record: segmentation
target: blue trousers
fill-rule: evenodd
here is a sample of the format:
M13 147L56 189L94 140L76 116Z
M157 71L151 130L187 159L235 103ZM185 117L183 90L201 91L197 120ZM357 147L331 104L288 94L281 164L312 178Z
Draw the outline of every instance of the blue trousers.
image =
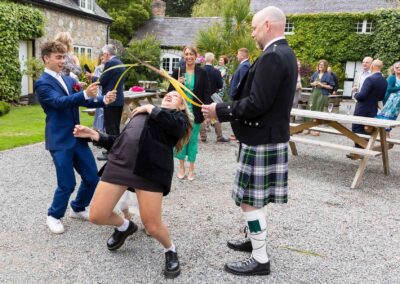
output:
M77 212L83 211L89 205L92 198L99 179L97 175L97 166L93 155L87 143L78 139L74 147L66 150L62 150L50 151L56 169L57 179L57 186L51 206L48 210L48 215L58 219L62 218L65 214L68 204L69 199L75 188L76 184L74 169L78 172L82 180L77 193L76 199L71 202L71 206L74 211Z

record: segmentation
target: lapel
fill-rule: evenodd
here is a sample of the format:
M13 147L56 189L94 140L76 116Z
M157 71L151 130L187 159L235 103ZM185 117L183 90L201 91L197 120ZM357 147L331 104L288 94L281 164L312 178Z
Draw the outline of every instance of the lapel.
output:
M195 66L195 70L194 75L195 73L194 84L193 91L195 94L194 90L197 90L198 85L200 82L199 83L200 77L200 68L202 67Z
M52 82L59 87L59 88L65 95L69 95L68 94L64 88L58 80L53 77L49 74L48 73L44 73L51 82ZM64 81L65 83L65 80Z

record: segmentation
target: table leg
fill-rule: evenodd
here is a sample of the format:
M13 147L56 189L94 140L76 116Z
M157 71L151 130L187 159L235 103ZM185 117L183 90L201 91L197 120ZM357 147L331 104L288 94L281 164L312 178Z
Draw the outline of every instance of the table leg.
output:
M296 146L294 142L290 141L289 140L289 144L292 154L292 155L297 156L298 156L298 154Z
M369 156L364 156L360 163L359 167L353 180L351 187L351 189L358 187L361 181L362 177L364 173L368 162ZM366 149L370 150L372 149L374 145L379 131L377 130L379 129L375 129L373 133L372 133L367 145Z
M384 128L379 128L379 132L381 145L382 159L383 163L384 173L385 175L389 175L390 173L389 167L388 150L388 146L386 140L386 132Z

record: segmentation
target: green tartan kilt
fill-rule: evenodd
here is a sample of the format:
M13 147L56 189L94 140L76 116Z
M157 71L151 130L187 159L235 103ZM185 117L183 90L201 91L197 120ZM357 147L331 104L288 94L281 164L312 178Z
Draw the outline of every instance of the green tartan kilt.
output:
M257 208L261 208L270 203L287 203L288 197L288 143L280 143L276 144L269 144L253 146L242 144L242 148L240 152L238 167L236 174L234 186L232 192L232 197L235 201L236 205L240 206L242 203L250 205Z

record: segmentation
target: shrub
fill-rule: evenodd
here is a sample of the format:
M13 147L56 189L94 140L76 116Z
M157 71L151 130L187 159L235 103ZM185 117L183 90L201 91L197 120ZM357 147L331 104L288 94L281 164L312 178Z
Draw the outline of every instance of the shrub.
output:
M25 68L24 72L22 73L28 76L33 80L37 80L40 77L44 70L44 64L42 60L34 57L32 57L26 61Z
M0 116L2 116L8 113L9 112L11 107L9 103L2 101L0 101Z

